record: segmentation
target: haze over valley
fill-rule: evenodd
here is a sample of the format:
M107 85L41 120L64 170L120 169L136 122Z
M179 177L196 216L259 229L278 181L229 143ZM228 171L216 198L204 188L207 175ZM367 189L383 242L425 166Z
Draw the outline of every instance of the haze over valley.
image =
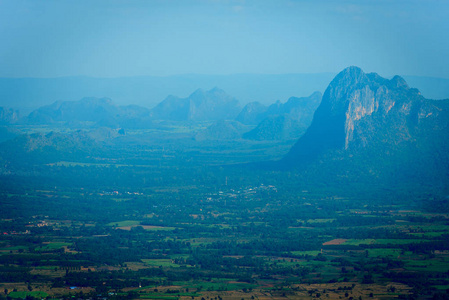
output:
M0 36L5 42L0 49L0 299L449 299L449 80L448 41L442 37L449 28L444 12L449 8L446 2L330 1L229 1L44 1L0 1Z

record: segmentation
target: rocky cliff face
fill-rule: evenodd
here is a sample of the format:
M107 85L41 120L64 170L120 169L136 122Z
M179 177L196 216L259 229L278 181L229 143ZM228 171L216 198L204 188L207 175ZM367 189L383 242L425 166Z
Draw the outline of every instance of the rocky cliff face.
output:
M282 163L302 165L312 162L318 158L323 159L323 155L336 160L351 156L356 156L376 160L377 156L369 158L362 156L368 153L388 156L395 155L399 157L431 157L433 152L442 147L446 147L449 139L449 101L445 100L438 101L425 99L417 89L410 88L402 77L396 76L390 80L381 77L375 73L365 74L359 67L349 67L337 75L325 91L321 104L316 111L311 125L306 132L292 148Z

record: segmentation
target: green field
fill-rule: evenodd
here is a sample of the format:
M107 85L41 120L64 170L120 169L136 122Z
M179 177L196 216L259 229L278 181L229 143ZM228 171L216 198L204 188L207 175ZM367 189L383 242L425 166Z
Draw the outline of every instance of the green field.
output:
M358 246L362 244L369 245L401 245L406 244L419 243L425 241L422 239L350 239L346 241L341 245L349 245Z
M419 261L415 260L411 260L406 262L405 267L408 270L414 271L439 272L449 272L449 261L427 260L423 260Z
M69 246L73 244L72 243L60 242L51 242L47 244L44 244L41 246L35 248L35 250L53 250L61 248L65 246Z
M16 292L10 292L8 295L8 297L19 299L24 299L28 296L31 296L36 298L40 298L42 299L47 297L48 295L47 293L40 291L18 291Z
M173 299L174 300L179 299L179 298L176 293L176 296L170 296L162 294L139 294L139 298L146 299L154 299L169 300Z
M195 289L203 291L232 291L241 290L245 288L250 289L257 287L257 285L241 282L230 281L224 279L213 282L215 281L209 282L176 282L176 285L183 286L184 288Z
M10 246L12 247L8 247L0 248L1 251L14 251L22 249L26 249L28 247L22 246Z
M402 250L401 249L383 248L379 248L381 249L367 249L369 257L393 257L395 258L400 256L402 252Z
M175 263L170 259L142 259L142 261L150 266L163 267L179 267L181 266Z
M172 231L176 229L176 227L162 226L144 226L146 225L142 226L145 229L143 230L152 231Z
M309 219L305 222L312 224L317 223L330 223L336 220L337 219Z
M315 256L321 253L321 251L319 250L312 250L310 251L292 251L291 253L294 255L304 255Z
M140 221L126 220L125 221L111 222L105 225L108 225L106 226L122 227L138 225L140 224Z

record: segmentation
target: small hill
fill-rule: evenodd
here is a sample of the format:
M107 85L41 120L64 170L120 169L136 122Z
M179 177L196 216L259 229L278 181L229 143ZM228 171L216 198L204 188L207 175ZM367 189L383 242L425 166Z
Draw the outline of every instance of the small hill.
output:
M196 134L194 138L198 141L207 140L232 140L241 138L242 132L246 129L243 125L238 122L234 121L229 121L221 120L214 123L202 131Z
M88 131L80 130L70 133L61 133L57 132L25 134L6 141L0 144L0 157L5 161L11 162L18 166L57 162L61 160L76 161L100 153L104 143L117 137L123 134L123 130L112 129L108 128L98 128Z

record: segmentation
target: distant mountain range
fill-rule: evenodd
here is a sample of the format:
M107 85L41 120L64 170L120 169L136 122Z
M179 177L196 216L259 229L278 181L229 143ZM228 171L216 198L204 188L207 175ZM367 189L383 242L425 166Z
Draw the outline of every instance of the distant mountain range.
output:
M85 97L110 98L120 105L136 104L148 108L152 108L171 94L186 97L193 91L199 88L207 90L217 86L223 89L241 101L243 105L250 102L259 101L265 105L269 105L279 99L286 99L295 95L300 96L309 95L315 91L323 92L336 73L319 73L317 74L273 74L269 75L259 74L209 75L184 75L161 77L144 76L138 77L108 78L76 77L46 78L0 78L0 106L11 107L18 109L25 115L36 108L58 101L74 101ZM417 87L427 98L436 99L449 98L449 79L414 76L403 76L411 85Z
M321 93L317 92L308 97L298 98L292 97L285 103L277 102L267 107L258 102L249 103L242 110L238 100L217 87L207 91L199 89L186 98L172 96L168 97L152 109L134 105L122 106L117 105L110 98L86 98L76 101L58 101L50 105L43 106L31 112L21 123L32 125L55 125L68 126L72 128L81 128L102 127L131 129L136 128L155 128L155 123L162 121L187 122L220 121L227 120L228 122L219 122L194 136L196 140L241 138L243 133L252 128L244 125L258 125L253 129L242 136L246 139L259 140L278 140L298 138L310 124L314 112L321 100ZM6 119L7 111L10 116L14 110L8 109L4 113Z
M43 106L31 112L22 122L28 124L54 124L58 123L74 127L102 126L116 128L120 127L131 128L149 128L153 127L153 120L174 121L213 121L227 119L234 119L241 109L238 100L230 96L220 89L215 88L209 91L204 91L199 89L186 98L181 98L174 96L168 97L151 110L144 107L135 105L121 106L117 105L110 98L86 98L76 101L57 101L50 105ZM13 110L0 110L0 113L4 111L5 119L12 114Z
M115 127L132 127L147 126L151 125L150 114L150 110L146 108L134 105L122 106L116 105L111 99L105 98L84 98L78 101L58 101L52 104L41 107L29 114L25 121L28 124L53 124L62 122L70 126L79 126L93 124L98 126Z
M169 95L177 95L182 98L199 88L209 90L218 86L240 100L242 104L257 101L268 105L279 99L286 99L294 95L308 95L316 91L323 91L335 74L331 73L320 73L316 74L270 74L199 75L192 74L161 77L149 76L114 78L71 77L51 78L0 78L0 106L18 108L24 115L39 107L58 101L75 101L85 97L109 98L114 100L119 105L135 104L149 108L153 108Z
M43 106L33 111L19 122L21 124L63 126L75 129L88 129L105 127L113 129L157 129L166 122L182 122L178 126L184 124L183 122L215 122L205 129L192 135L195 141L212 140L218 140L245 139L262 141L267 140L282 140L298 138L310 124L313 114L321 99L321 94L317 91L309 97L298 98L292 97L284 104L279 101L267 107L257 102L248 104L242 111L238 100L230 96L220 89L215 88L208 91L199 89L186 98L181 98L174 96L168 97L151 110L146 108L134 105L120 106L107 98L86 98L76 101L58 101L50 105ZM17 132L4 127L0 133L0 141L10 139L16 136ZM256 120L261 120L259 124L254 128ZM256 105L260 110L250 109ZM242 118L244 123L238 121ZM10 108L7 112L13 112Z
M324 94L320 105L314 115L311 125L279 164L285 167L320 172L321 176L329 176L345 178L370 177L394 182L405 181L436 184L448 187L449 153L449 100L429 100L423 97L417 89L409 87L402 77L396 76L389 80L381 77L375 73L365 74L359 67L350 67L338 74L329 85Z

